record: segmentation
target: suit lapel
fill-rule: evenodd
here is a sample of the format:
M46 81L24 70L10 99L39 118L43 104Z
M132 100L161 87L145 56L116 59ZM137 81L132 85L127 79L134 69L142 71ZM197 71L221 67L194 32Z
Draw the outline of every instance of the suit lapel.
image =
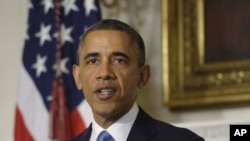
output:
M92 130L92 122L87 129L85 131L75 138L70 141L89 141L90 139L91 134Z
M155 121L148 115L139 107L139 112L134 124L133 125L131 130L128 136L127 140L130 141L142 140L144 141L148 140L157 134L157 132L153 122Z
M83 140L85 141L86 140L90 140L90 138L92 130L92 123L91 123L83 135Z

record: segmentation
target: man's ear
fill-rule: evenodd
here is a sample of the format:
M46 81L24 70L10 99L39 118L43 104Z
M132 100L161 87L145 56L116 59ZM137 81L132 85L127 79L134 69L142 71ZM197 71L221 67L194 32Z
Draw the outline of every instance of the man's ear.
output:
M81 79L80 74L80 67L79 66L74 64L72 67L73 75L75 83L79 91L80 90L82 89L82 85L81 81L80 77Z
M138 88L142 89L147 83L149 79L151 74L150 67L149 65L145 65L141 67L140 70L140 78L138 84Z

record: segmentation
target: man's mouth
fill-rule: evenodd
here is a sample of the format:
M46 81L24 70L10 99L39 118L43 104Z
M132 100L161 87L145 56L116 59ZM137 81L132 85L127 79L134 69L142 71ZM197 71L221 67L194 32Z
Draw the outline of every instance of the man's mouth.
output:
M102 94L106 94L111 93L115 91L114 89L102 89L98 91Z
M116 91L116 89L111 87L107 87L109 88L99 88L95 91L95 95L96 94L98 98L103 99L103 100L108 99L114 96L114 95Z

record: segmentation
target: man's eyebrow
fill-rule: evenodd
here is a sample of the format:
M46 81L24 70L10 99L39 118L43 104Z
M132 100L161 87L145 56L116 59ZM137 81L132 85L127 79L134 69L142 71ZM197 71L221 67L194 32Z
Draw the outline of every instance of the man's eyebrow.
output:
M88 53L84 56L84 60L88 59L90 57L95 57L99 56L99 53L95 52L90 52L92 53Z
M112 55L115 56L121 56L129 60L130 60L129 56L122 52L113 52Z

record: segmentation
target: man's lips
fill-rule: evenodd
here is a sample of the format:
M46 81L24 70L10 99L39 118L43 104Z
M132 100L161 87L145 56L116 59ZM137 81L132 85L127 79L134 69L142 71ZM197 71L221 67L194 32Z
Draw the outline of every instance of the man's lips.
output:
M97 97L103 100L108 99L112 97L113 97L117 90L115 89L117 88L111 87L101 87L103 88L99 88L95 90L95 95L96 93Z

